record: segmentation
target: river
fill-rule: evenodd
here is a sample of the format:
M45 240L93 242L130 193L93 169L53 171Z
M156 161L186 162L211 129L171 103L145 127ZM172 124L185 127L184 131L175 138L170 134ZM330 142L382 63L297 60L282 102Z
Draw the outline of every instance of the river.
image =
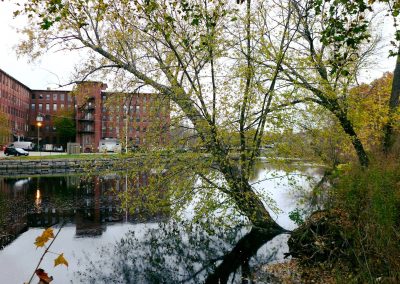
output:
M54 258L58 256L51 253L46 255L40 266L55 278L54 283L212 283L219 281L233 283L243 283L261 265L275 261L282 261L287 250L287 233L270 238L251 228L240 226L227 227L210 224L207 229L197 225L190 225L191 207L183 209L185 220L174 222L166 209L139 214L137 210L127 210L121 202L119 193L126 191L126 185L132 186L132 175L128 177L121 173L113 174L108 173L93 176L79 175L59 175L8 177L0 177L0 211L1 240L0 261L0 283L23 283L28 281L43 252L43 248L36 248L34 243L45 227L52 226L57 230L63 224L61 231L51 248L53 253L63 253L69 264L68 268L62 265L54 267ZM268 199L273 200L278 211L269 211L280 225L289 231L297 226L289 217L289 213L296 209L305 214L311 210L310 204L305 196L319 174L318 168L311 166L289 173L283 170L276 170L263 163L255 172L253 180L254 188L261 194L268 193ZM137 173L134 184L138 191L147 183L148 173ZM32 283L38 282L36 277Z

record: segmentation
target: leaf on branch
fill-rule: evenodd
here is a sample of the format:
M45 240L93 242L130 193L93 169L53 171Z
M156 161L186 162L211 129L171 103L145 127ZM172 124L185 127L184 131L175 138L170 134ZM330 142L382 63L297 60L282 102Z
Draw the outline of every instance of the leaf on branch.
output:
M68 263L66 259L64 258L63 253L59 255L54 261L54 266L60 265L63 264L67 266L68 268Z
M44 247L45 243L51 238L54 238L54 233L52 228L47 228L49 229L44 230L42 234L43 235L38 236L36 239L34 244L38 247Z
M54 238L54 233L52 228L49 228L45 230L42 234L43 237L52 238Z
M38 247L44 247L45 243L49 240L47 238L43 238L43 236L38 236L36 239L34 244Z
M37 276L38 276L41 281L40 283L44 282L45 283L50 283L53 279L53 278L51 275L49 278L48 274L42 269L40 268L35 271L35 272Z

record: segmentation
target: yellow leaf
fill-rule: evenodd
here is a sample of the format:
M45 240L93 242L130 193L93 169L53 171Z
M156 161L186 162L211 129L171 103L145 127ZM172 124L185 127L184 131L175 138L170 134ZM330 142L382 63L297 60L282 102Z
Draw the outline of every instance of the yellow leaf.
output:
M45 230L42 234L42 236L48 238L48 239L50 238L54 238L54 236L53 229L51 228L49 228Z
M64 258L63 253L59 255L54 261L54 266L56 266L62 264L66 265L68 268L68 263L66 259Z
M38 236L36 239L34 244L38 247L44 247L45 244L48 240L48 238L44 238L41 234L41 236Z
M53 229L52 228L48 228L42 232L42 235L37 237L35 242L34 244L38 247L43 247L47 241L51 238L55 238L54 237Z

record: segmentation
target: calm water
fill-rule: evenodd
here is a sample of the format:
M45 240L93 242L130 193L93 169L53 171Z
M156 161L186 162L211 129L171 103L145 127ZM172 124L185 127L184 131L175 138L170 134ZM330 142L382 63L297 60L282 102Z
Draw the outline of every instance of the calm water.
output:
M53 267L54 255L47 255L40 266L55 278L54 283L200 283L204 282L213 283L218 279L239 283L257 267L271 261L282 260L287 249L286 242L288 235L279 235L272 238L249 228L238 227L230 229L210 226L210 231L206 231L195 225L189 230L169 219L168 213L160 212L143 215L129 212L122 207L117 194L126 190L127 176L112 174L108 175L90 177L75 175L10 178L0 177L0 219L2 248L0 252L0 283L22 283L28 280L42 253L42 249L36 249L33 243L44 227L52 226L56 228L62 223L66 223L51 249L55 252L63 252L69 263L68 269L64 266ZM255 173L254 186L261 193L267 192L281 211L272 213L277 222L286 229L292 229L296 226L288 216L289 212L299 207L299 199L309 186L309 181L303 174L310 176L318 176L316 169L304 169L288 178L283 171L275 171L262 167ZM134 184L138 190L147 182L148 174L138 172ZM299 191L293 185L293 181L305 191ZM190 218L190 208L187 208L187 218ZM308 203L302 203L302 207L308 207Z

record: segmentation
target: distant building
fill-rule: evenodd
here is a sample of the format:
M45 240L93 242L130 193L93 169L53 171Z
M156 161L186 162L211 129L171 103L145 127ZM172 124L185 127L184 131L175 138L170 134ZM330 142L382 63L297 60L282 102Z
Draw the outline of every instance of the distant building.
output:
M169 100L159 95L146 93L121 93L105 92L107 85L101 82L83 82L77 85L73 91L45 90L32 90L0 69L0 112L7 114L8 122L1 122L9 125L11 131L9 137L0 137L0 144L5 144L19 139L37 142L38 137L37 130L37 117L42 117L42 124L39 136L41 145L48 144L57 145L61 144L54 121L64 111L72 111L76 124L76 142L80 144L83 152L98 152L99 140L106 138L118 138L123 144L127 142L129 146L140 146L149 142L153 145L163 145L169 141L170 137L169 129L170 117Z
M8 116L8 121L0 121L3 124L8 124L11 131L9 137L0 137L0 143L6 143L12 141L12 135L16 139L25 137L28 131L29 107L31 95L31 90L26 86L15 79L0 69L0 111Z

